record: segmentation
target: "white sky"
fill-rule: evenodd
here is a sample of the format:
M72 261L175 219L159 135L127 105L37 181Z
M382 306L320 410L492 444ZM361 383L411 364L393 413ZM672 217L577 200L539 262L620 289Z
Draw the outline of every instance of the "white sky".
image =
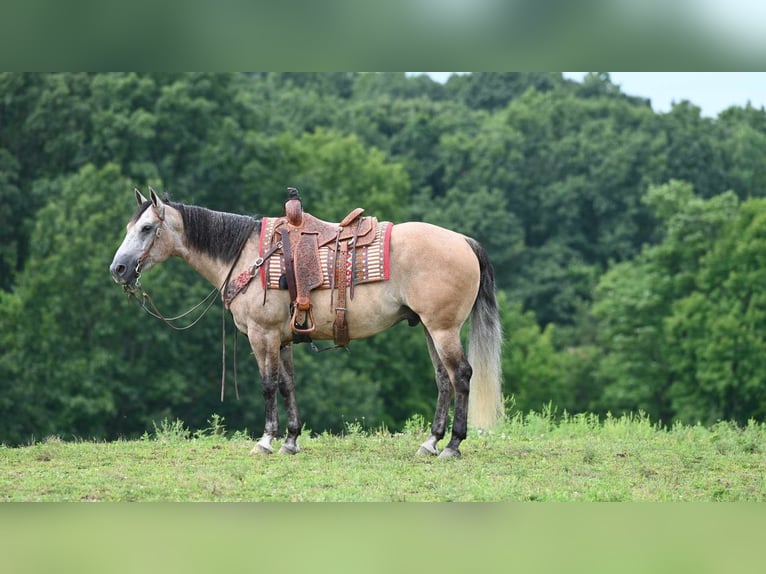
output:
M715 117L722 111L731 106L744 106L749 102L752 106L760 109L766 105L766 73L762 72L611 72L610 76L613 83L620 86L623 93L649 98L655 112L668 112L671 108L672 103L687 100L700 107L704 116ZM583 76L584 72L564 72L565 77L579 81Z
M749 102L754 107L759 108L766 107L766 72L610 72L612 82L620 86L623 93L634 96L649 98L655 112L669 112L672 103L687 100L700 107L704 116L715 117L722 111L731 106L744 106ZM451 72L426 72L435 80L443 82L450 76ZM564 72L565 77L580 81L586 72Z

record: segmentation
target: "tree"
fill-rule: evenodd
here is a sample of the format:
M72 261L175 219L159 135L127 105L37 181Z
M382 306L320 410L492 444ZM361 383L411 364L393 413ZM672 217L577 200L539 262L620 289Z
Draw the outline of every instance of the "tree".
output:
M505 188L509 207L523 227L526 248L518 274L522 279L514 290L522 297L527 308L534 310L539 321L571 325L581 300L588 300L596 278L610 262L632 258L650 237L653 230L650 211L640 200L647 184L657 172L655 155L662 152L662 139L654 132L651 108L611 95L600 98L581 98L569 91L561 90L542 93L531 90L511 102L501 114L508 127L517 134L512 159L515 175L514 183Z
M563 359L554 348L553 341L554 326L550 325L544 329L540 328L532 311L524 312L519 304L510 304L505 296L500 296L501 312L505 341L502 366L504 379L503 392L506 397L512 397L512 403L519 412L534 410L541 411L546 404L552 403L559 408L572 410L574 397L573 388L567 386Z
M667 142L664 155L666 163L665 168L666 172L665 179L675 179L689 182L694 188L697 194L706 198L712 197L728 187L725 177L722 148L717 139L712 119L702 117L700 108L687 101L683 101L673 105L671 112L660 117L662 129Z
M100 173L88 166L79 176L48 183L51 187L62 186L61 200L51 202L40 214L33 232L30 258L18 281L16 292L3 300L4 330L8 334L2 362L14 364L12 377L3 381L11 395L18 398L11 404L5 404L1 418L4 422L2 441L19 442L33 436L38 438L55 433L70 433L81 436L103 434L107 416L114 414L116 407L111 393L114 371L103 343L121 335L117 325L98 318L109 315L104 306L106 284L104 280L112 246L102 240L115 230L116 203L104 200L101 194L127 185L114 167Z
M731 220L737 215L738 201L734 193L728 192L706 200L694 195L691 184L674 180L665 185L650 188L645 200L664 223L665 236L659 245L646 247L636 260L615 265L601 277L596 290L593 312L598 321L599 342L605 352L597 373L605 388L600 408L621 412L641 409L652 416L668 422L679 414L670 397L678 375L672 356L672 338L665 327L677 302L698 291L698 274L704 259Z
M766 201L759 199L742 203L736 218L727 224L724 232L702 260L694 292L676 302L666 323L669 361L672 366L673 382L669 395L677 418L685 422L711 424L721 420L732 420L744 425L751 418L763 420L766 415L766 385L762 379L766 368L766 290L762 287L766 280Z
M303 191L304 207L315 215L325 220L336 221L341 219L355 206L362 206L382 220L402 221L406 213L404 202L408 185L408 177L400 164L388 162L384 154L378 150L365 147L355 135L345 136L338 133L319 129L312 134L305 134L298 140L283 138L279 140L284 156L290 158L290 163L277 168L291 173L284 181ZM279 196L280 208L286 196Z
M726 169L729 184L741 199L753 197L762 197L766 191L766 158L762 152L766 147L766 109L757 110L748 105L744 108L733 107L721 113L718 119L718 139Z
M494 110L505 107L512 100L520 96L529 89L533 89L539 92L545 92L563 85L563 79L560 73L532 72L506 72L502 73L486 72L476 72L462 76L457 76L450 79L447 84L447 90L456 92L457 97L462 100L471 108Z
M108 266L121 238L131 208L130 184L113 164L100 169L87 165L76 174L44 182L41 192L54 198L39 213L32 237L30 257L18 280L15 292L0 299L3 334L0 368L8 378L2 378L3 394L14 399L2 402L0 442L16 443L49 435L109 438L138 435L165 417L176 416L201 425L212 412L228 415L217 403L217 386L220 379L220 357L210 351L210 340L216 340L221 322L211 317L201 324L202 329L184 334L171 333L159 323L151 323L136 305L131 307L108 275ZM169 263L150 273L144 282L161 308L181 308L199 300L209 289L202 281L184 276ZM240 429L256 421L258 394L244 396L250 407L236 405L241 417L232 420Z
M20 268L22 257L21 252L23 248L22 243L24 239L24 219L18 216L25 212L24 203L18 180L19 164L7 150L0 148L0 291L10 290L15 272Z

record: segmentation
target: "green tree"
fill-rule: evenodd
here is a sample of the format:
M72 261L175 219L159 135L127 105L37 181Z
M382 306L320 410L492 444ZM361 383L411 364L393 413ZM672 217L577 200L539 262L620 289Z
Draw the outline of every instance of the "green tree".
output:
M540 328L533 313L529 311L524 312L519 304L510 304L505 296L501 296L501 315L506 341L504 347L502 367L504 379L503 392L506 397L512 397L512 403L517 410L521 412L532 410L540 411L547 403L553 403L557 408L572 410L574 399L573 388L567 386L562 357L555 349L553 341L554 325L549 325L544 329Z
M650 237L653 230L650 211L640 200L646 186L659 171L655 156L661 152L662 139L656 132L650 107L612 96L582 98L567 90L540 92L530 90L512 101L501 113L506 125L517 134L513 161L515 176L514 183L505 187L509 207L523 227L526 248L514 290L543 323L573 324L580 299L588 300L596 277L612 262L632 258Z
M11 378L3 381L13 395L20 395L13 405L5 405L1 418L5 423L3 441L17 442L33 436L39 438L54 433L98 436L103 434L106 415L113 415L116 408L111 394L114 366L104 344L109 338L114 345L120 332L117 326L98 319L109 314L104 307L107 284L104 275L109 265L111 245L102 240L115 230L116 203L104 200L100 194L127 185L114 167L100 173L87 166L80 176L46 183L51 187L63 186L59 201L52 201L40 213L32 235L32 251L28 263L19 277L16 293L2 300L6 343L3 362L14 364Z
M457 97L462 100L471 108L478 108L492 110L503 108L512 100L520 96L529 89L533 89L539 92L545 92L563 85L563 79L561 73L531 72L477 72L463 76L454 76L447 82L447 89L456 93Z
M405 199L409 181L402 166L387 161L385 154L373 148L366 148L355 135L345 136L336 132L319 129L311 134L305 134L298 140L281 138L280 143L290 161L281 167L283 173L288 170L292 173L284 181L302 190L305 208L320 218L332 221L342 219L354 206L362 207L382 220L402 221L406 214ZM279 194L280 207L287 196Z
M669 362L672 367L673 382L669 395L677 418L685 422L711 424L721 420L732 420L744 425L751 417L762 421L766 415L766 385L763 378L766 366L766 292L762 287L766 278L766 201L759 199L742 203L736 218L727 225L725 231L703 259L697 275L697 290L675 303L666 324Z
M659 117L666 143L664 152L666 174L664 179L675 179L689 182L694 188L697 194L706 198L712 197L728 187L726 181L722 147L718 139L713 120L709 118L702 117L700 108L687 100L673 105L671 112Z
M718 119L718 140L726 167L727 177L732 188L741 199L752 197L762 197L766 191L766 157L762 152L766 147L766 109L757 110L749 105L744 108L733 107L721 113Z
M698 275L702 262L730 221L737 215L738 201L734 193L728 192L706 200L694 195L691 184L674 180L666 185L651 187L645 199L663 221L665 236L660 244L646 247L636 259L613 266L600 280L596 292L593 312L598 321L599 342L604 352L598 374L604 387L601 409L616 412L643 410L652 416L667 421L678 415L669 395L677 377L674 362L670 357L671 342L666 329L666 321L672 316L674 305L680 300L695 293L698 288Z
M220 319L209 317L195 330L178 335L144 315L136 305L129 305L107 272L132 207L130 184L113 163L99 170L89 164L73 175L39 183L41 193L54 198L39 212L32 236L30 259L19 276L15 292L0 298L3 337L0 367L9 378L2 378L3 394L15 400L2 402L0 441L16 443L53 434L65 437L103 437L136 436L164 417L178 416L193 425L203 424L213 411L228 416L233 402L219 406L220 359L209 345L220 337ZM196 302L210 289L178 260L150 272L144 282L161 308L181 309ZM237 405L238 417L231 417L238 429L255 424L259 394L245 394L246 405Z
M24 206L23 196L19 187L18 177L19 165L15 158L7 150L0 148L0 291L10 290L14 274L21 267L21 257L22 243L24 236L24 219L18 216L28 210Z

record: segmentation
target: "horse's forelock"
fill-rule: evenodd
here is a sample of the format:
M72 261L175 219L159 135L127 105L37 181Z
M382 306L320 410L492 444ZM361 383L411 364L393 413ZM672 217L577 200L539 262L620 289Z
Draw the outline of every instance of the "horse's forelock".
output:
M152 205L151 201L147 200L137 207L137 208L130 220L130 223L133 224L137 222L145 211Z

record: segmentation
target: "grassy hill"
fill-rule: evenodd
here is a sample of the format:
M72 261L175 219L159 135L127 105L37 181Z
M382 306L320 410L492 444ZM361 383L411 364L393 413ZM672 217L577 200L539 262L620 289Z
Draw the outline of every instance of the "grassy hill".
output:
M140 440L107 442L66 442L54 437L20 448L0 448L0 500L7 501L766 501L766 425L753 423L742 429L724 422L709 428L698 426L659 427L640 415L599 421L587 414L555 420L548 415L518 415L490 433L471 432L462 447L463 459L443 461L414 455L427 433L423 420L412 419L402 433L365 429L353 422L342 436L305 433L300 440L302 451L298 456L249 456L254 440L244 432L227 433L220 418L213 417L210 429L192 434L179 422L164 422Z

